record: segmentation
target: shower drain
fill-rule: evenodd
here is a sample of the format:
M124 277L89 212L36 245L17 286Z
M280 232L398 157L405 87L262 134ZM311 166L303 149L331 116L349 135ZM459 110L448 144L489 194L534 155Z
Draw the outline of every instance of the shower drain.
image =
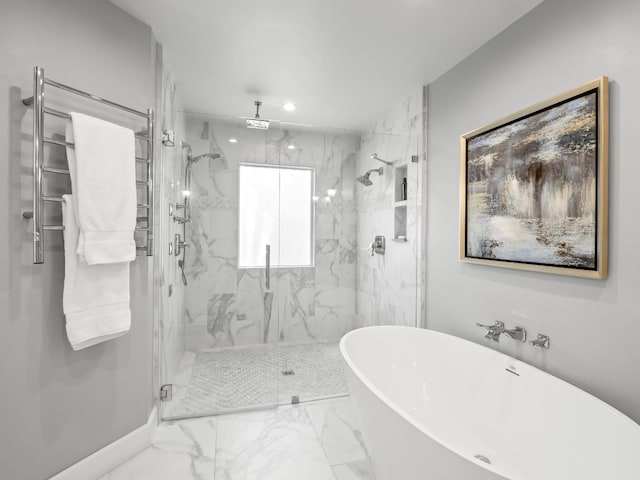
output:
M474 456L477 459L485 463L490 464L491 464L491 462L488 457L479 454Z

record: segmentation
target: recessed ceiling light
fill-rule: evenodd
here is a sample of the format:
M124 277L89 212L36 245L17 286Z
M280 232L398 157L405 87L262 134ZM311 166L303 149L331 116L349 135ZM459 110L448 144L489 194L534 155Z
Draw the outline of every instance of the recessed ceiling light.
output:
M236 143L239 141L235 138L229 138L228 142L229 141L231 143Z
M291 144L286 147L290 150L294 150L296 147L295 145Z
M286 103L283 105L283 109L286 111L293 111L296 109L296 105L292 103L288 102L290 103Z

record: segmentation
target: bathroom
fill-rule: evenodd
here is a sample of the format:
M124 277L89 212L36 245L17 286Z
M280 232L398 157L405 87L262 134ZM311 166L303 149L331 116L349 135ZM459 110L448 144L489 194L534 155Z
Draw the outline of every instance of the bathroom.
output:
M1 303L5 327L2 343L3 423L0 456L0 477L13 479L170 478L374 478L374 453L366 451L359 411L346 391L322 392L286 405L278 399L282 377L265 382L267 405L201 411L170 415L178 400L186 352L274 348L279 354L289 345L336 345L344 333L368 325L402 325L449 334L496 350L553 375L606 402L638 424L640 420L640 327L635 299L640 286L638 256L630 250L640 229L626 213L635 209L638 198L631 184L640 168L633 160L634 111L640 110L639 5L635 0L495 1L482 8L467 0L443 10L447 21L429 21L431 2L411 1L372 6L362 3L301 7L275 2L272 17L260 5L255 16L219 2L170 9L171 2L4 0L0 26L1 118L3 211ZM34 66L44 67L46 77L141 111L155 109L154 256L139 255L130 265L131 329L125 336L74 352L66 336L62 300L65 249L59 232L45 232L44 264L33 264L33 221L22 216L33 204L33 109L22 102L32 94ZM606 74L609 79L608 278L592 279L473 264L459 260L460 210L460 135ZM239 166L256 164L314 170L312 271L272 265L270 290L273 294L269 329L265 329L264 305L238 299L242 294L264 301L265 268L242 269L237 262ZM205 41L230 46L242 36L275 65L292 50L269 51L267 39L278 29L290 45L312 28L303 45L329 44L327 27L343 34L338 57L299 56L299 69L326 74L342 87L341 98L328 98L322 83L310 82L316 97L281 91L261 106L261 117L272 121L267 131L244 129L245 119L255 117L255 102L279 89L260 82L266 73L249 65L236 92L242 106L225 111L228 93L214 95L222 72L248 51L221 52L204 73L186 78L187 65L207 56L197 44L189 51L176 50L181 37L199 31ZM491 325L497 320L526 327L531 340L539 333L551 337L548 350L502 336L498 343L486 339L476 323ZM191 167L190 223L182 224L185 171L190 148L193 159L210 152L221 157L201 159ZM88 100L65 96L49 98L57 109L85 108ZM69 192L68 179L45 178L53 196ZM186 243L184 284L176 250L176 234ZM64 169L64 155L48 146L47 160ZM376 235L385 236L385 254L370 251ZM45 219L61 223L56 205L45 207ZM172 401L161 402L161 386L173 384ZM271 20L251 32L244 21L260 22L261 15ZM257 309L262 309L254 329L243 329ZM286 12L310 25L286 25ZM209 8L219 9L221 18L208 25ZM286 458L296 459L291 471L277 470ZM127 123L131 117L116 112L108 120ZM255 269L255 287L240 281ZM284 101L296 102L296 112L282 111ZM370 187L355 180L370 170ZM48 136L65 132L52 122ZM364 96L356 110L346 100ZM384 86L382 95L371 94L373 84ZM471 43L456 43L464 29ZM402 179L407 178L406 200L402 200ZM90 112L98 116L106 110L101 105ZM403 73L404 87L392 80Z

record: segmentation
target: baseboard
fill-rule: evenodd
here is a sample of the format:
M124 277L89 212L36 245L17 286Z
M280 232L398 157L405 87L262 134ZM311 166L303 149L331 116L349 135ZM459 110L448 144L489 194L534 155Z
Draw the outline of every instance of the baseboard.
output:
M80 480L99 479L121 464L150 446L156 430L158 421L156 407L154 407L146 424L136 429L64 470L49 479L52 480Z

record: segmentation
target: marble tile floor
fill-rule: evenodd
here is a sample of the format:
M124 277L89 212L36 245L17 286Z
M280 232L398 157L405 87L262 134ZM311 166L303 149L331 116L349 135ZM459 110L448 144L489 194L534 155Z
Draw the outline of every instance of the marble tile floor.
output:
M301 402L349 395L344 373L344 362L337 342L318 342L314 343L287 345L262 345L205 350L194 352L186 352L173 382L173 400L163 404L163 419L171 419L231 412L291 404L294 397Z
M152 446L123 464L99 480L355 480L375 480L350 396L337 399L323 400L304 404L281 406L274 409L181 420L164 423L159 427Z

